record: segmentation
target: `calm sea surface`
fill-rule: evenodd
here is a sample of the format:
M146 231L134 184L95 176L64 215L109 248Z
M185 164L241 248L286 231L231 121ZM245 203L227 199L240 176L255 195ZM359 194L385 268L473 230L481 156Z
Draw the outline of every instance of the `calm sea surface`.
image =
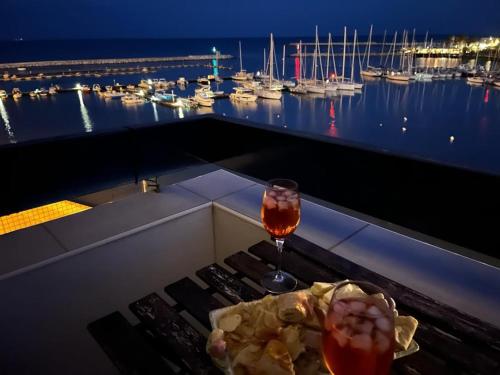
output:
M500 90L492 87L474 87L467 85L464 79L454 79L404 84L391 83L384 80L366 80L362 93L332 97L304 96L285 94L282 101L259 100L252 104L234 104L225 99L217 100L213 109L189 110L170 109L153 103L126 107L118 100L104 100L94 94L83 94L75 92L61 93L51 97L33 99L26 96L16 102L10 98L0 101L0 144L19 142L62 135L102 131L134 124L162 123L211 111L231 117L242 118L276 127L282 127L339 138L406 155L411 155L500 174ZM118 40L96 41L0 42L0 62L60 59L167 56L210 53L213 45L222 52L238 56L238 39L190 40ZM138 83L140 79L159 78L174 80L181 76L193 79L200 75L211 74L210 69L202 67L168 68L151 73L98 77L78 77L20 82L0 81L0 88L10 92L15 86L25 91L57 84L65 88L73 87L78 83L85 84ZM243 66L250 71L261 69L263 62L263 49L268 47L268 39L243 39ZM281 76L282 45L298 39L278 40L276 42ZM286 60L286 77L294 76L294 60L290 56ZM222 65L239 69L239 59L222 60ZM174 90L182 96L192 95L196 85L192 84L184 91ZM227 80L218 88L228 92L232 90L233 83ZM231 70L221 70L221 76L230 76ZM380 57L372 57L372 63L377 64Z

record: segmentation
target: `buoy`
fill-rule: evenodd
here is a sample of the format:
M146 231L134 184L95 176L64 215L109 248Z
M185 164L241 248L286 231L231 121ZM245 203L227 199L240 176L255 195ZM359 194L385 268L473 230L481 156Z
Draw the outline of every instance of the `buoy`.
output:
M453 143L455 139L455 137L454 136L450 136L449 139L450 143Z
M403 118L404 122L407 122L408 118L406 116L404 117Z

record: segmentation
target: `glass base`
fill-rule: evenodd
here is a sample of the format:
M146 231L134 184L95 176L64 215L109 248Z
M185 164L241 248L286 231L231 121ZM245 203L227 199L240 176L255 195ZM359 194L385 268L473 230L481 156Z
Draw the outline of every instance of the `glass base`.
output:
M282 271L279 273L276 271L265 274L261 280L261 285L269 292L275 294L280 294L289 292L294 291L297 285L297 280L293 276L288 273Z

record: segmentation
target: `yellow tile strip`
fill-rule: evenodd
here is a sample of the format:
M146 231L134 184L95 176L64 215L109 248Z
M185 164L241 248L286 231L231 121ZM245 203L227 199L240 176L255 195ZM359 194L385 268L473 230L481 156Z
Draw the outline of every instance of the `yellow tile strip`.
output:
M0 235L39 224L84 211L91 208L91 207L74 202L65 200L30 209L16 213L0 217Z

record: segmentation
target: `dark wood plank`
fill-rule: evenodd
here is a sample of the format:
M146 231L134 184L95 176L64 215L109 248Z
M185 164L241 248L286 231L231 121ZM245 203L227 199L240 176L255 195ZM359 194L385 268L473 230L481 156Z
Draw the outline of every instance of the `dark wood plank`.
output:
M412 355L395 361L394 360L393 367L398 374L417 375L452 375L467 374L463 372L458 372L449 366L447 362L432 355L424 351L420 351Z
M322 267L320 267L315 263L308 260L302 256L292 251L286 251L285 249L283 256L282 269L294 275L304 281L309 285L316 281L333 282L338 281L343 279L340 275L336 275L332 272ZM265 241L263 241L247 249L250 253L259 257L268 263L277 264L278 258L278 253L275 246Z
M259 260L253 257L246 253L242 252L238 252L225 259L224 262L234 269L247 277L251 280L260 285L260 282L263 275L274 270ZM309 287L305 283L299 280L297 287L299 289L303 289Z
M131 324L127 321L123 315L118 312L115 312L91 323L87 327L90 333L122 374L147 375L160 374L176 374L166 363L158 352L152 348L141 334L135 330Z
M157 294L153 293L133 303L129 306L131 310L143 324L156 338L162 344L163 352L170 358L174 355L177 359L176 363L181 362L186 369L195 374L205 375L206 374L220 374L220 371L214 367L209 356L205 353L206 338L202 335L183 318L179 315L177 311L169 305L161 298Z
M250 286L234 276L222 267L214 263L196 272L196 275L215 290L229 300L235 304L245 301L250 301L262 298L264 295Z
M165 287L165 291L182 306L194 317L207 328L210 328L209 316L209 312L218 308L225 307L223 303L216 299L209 293L202 288L189 278L184 278Z
M362 267L297 236L291 235L287 242L289 248L306 258L340 275L353 279L368 280L382 287L397 300L399 305L405 306L407 310L429 322L439 326L457 337L473 340L477 343L500 348L500 329L451 307L384 277L374 272Z

